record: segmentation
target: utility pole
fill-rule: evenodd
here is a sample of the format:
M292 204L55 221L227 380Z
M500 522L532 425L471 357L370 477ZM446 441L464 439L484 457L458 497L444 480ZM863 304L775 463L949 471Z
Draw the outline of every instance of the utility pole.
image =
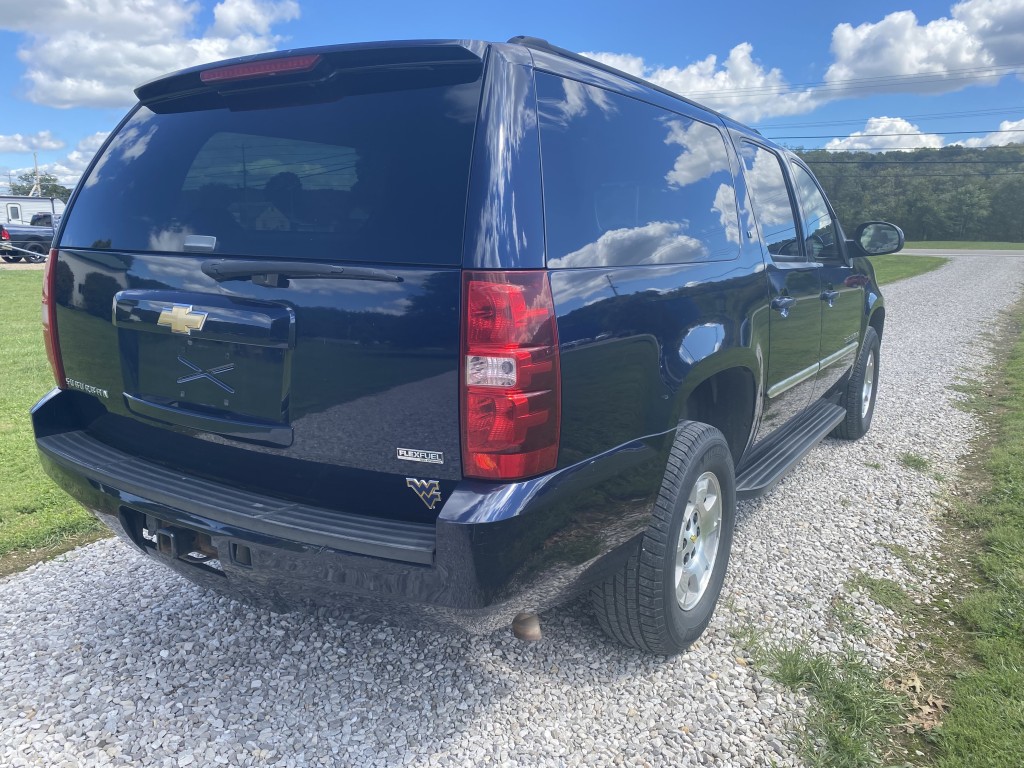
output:
M33 152L34 160L34 183L29 193L29 197L42 197L38 163L37 152Z

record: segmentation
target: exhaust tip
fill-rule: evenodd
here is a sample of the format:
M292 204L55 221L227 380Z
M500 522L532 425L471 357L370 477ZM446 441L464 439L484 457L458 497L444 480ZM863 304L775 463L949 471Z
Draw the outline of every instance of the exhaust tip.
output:
M517 639L530 642L538 641L542 638L542 634L538 615L534 613L529 613L523 612L516 615L512 623L512 630L513 634Z

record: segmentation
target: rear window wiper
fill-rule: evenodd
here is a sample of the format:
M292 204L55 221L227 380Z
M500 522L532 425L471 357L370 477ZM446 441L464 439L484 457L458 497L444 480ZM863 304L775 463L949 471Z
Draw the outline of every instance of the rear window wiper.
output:
M272 287L285 287L289 279L345 279L393 282L402 282L402 277L377 269L365 267L284 260L245 260L219 259L202 262L202 272L220 282L239 279L251 279L254 284Z

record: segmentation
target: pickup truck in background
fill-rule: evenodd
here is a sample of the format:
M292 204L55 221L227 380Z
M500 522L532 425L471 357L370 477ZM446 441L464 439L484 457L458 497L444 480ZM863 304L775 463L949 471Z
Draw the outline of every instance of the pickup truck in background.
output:
M0 256L6 261L11 263L18 262L23 260L30 263L40 263L46 260L54 234L53 226L23 226L8 224L0 226Z

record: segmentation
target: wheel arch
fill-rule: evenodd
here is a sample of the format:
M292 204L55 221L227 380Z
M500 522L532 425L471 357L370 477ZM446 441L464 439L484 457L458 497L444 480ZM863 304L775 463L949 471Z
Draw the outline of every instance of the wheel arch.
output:
M734 463L738 464L749 443L758 414L758 379L754 371L746 365L733 364L716 368L698 379L686 397L681 410L681 418L711 425L723 434L729 446Z
M885 321L885 306L878 304L871 313L868 320L868 326L874 329L880 340L883 338L883 334Z

